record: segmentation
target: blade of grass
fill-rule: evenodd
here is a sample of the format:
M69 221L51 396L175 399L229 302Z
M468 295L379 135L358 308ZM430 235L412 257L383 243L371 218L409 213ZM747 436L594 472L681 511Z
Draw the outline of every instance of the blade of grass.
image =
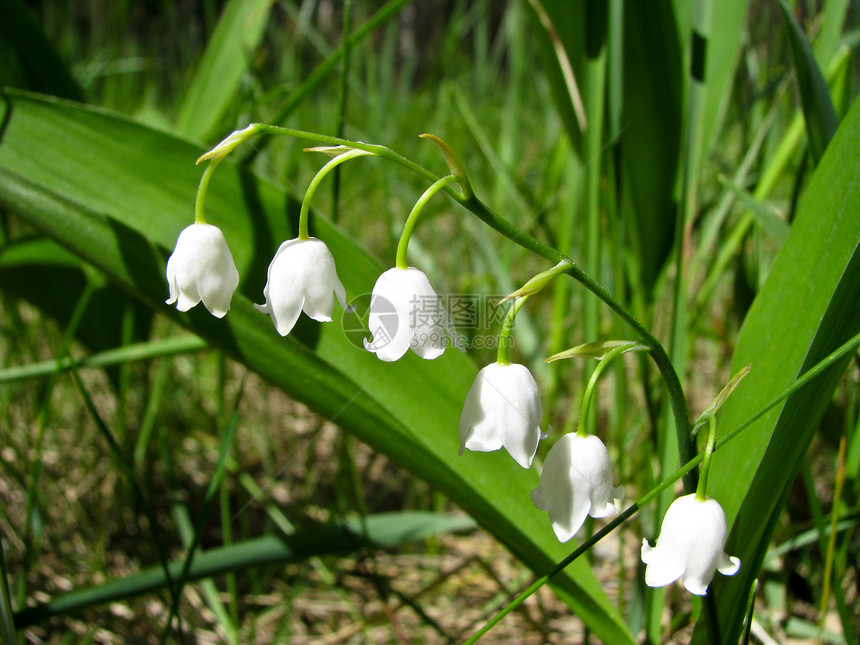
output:
M65 355L56 360L45 361L7 368L0 370L0 384L35 378L41 378L53 374L81 368L99 368L131 362L202 351L209 348L208 342L195 335L186 335L132 344L114 349L108 350L77 359Z
M179 111L176 125L178 132L192 139L206 141L212 136L232 102L243 76L247 71L263 38L271 9L274 4L272 0L230 0L226 5L210 38L197 71L190 83Z
M34 518L37 511L37 494L42 467L42 449L45 436L49 423L52 396L59 376L58 363L67 355L73 338L96 288L95 280L88 280L82 293L75 304L68 327L63 335L57 356L47 384L40 405L38 415L38 432L33 448L33 458L30 464L26 489L24 531L23 541L25 546L23 559L25 572L28 571L38 550L38 545L34 543ZM27 575L19 577L18 597L19 605L23 605L26 599L26 585Z
M364 519L350 519L338 524L324 525L299 532L291 536L267 536L248 540L229 546L200 551L187 573L186 582L218 576L230 571L237 572L255 567L303 561L312 556L349 554L363 548L391 548L407 542L421 540L434 535L470 530L475 527L474 521L465 517L454 517L424 512L403 512L371 515ZM120 601L163 589L180 576L185 563L185 559L170 562L167 569L156 567L99 585L63 594L47 602L19 611L15 617L16 628L21 629L42 622L53 616L63 616L105 603Z
M855 102L810 180L787 242L783 245L744 323L735 352L732 371L752 362L753 371L721 410L721 427L730 427L763 397L805 370L823 354L860 328L860 283L855 279L860 262L860 195L856 183L860 129L860 102ZM738 636L744 608L740 602L758 570L802 457L848 361L833 367L816 388L806 388L758 423L754 430L713 458L708 494L720 501L733 528L727 546L745 563L736 577L717 579L714 592L727 641ZM693 642L704 642L698 628Z
M757 200L748 192L736 183L722 175L717 178L721 185L729 189L740 201L753 216L761 228L780 246L787 240L790 231L790 227L786 220L765 203Z
M0 535L0 628L2 636L2 642L8 645L14 645L17 641L15 634L14 616L11 605L11 598L5 553L3 546L2 534Z
M237 395L233 413L228 424L221 443L219 458L205 495L203 503L193 528L193 534L187 547L187 551L181 572L176 582L176 589L162 636L162 642L164 642L170 630L173 618L178 616L179 600L200 542L205 523L208 518L209 512L226 470L226 461L238 424L238 407L244 388L244 379Z
M779 0L779 5L782 13L790 47L792 60L796 76L812 155L816 165L822 157L827 146L837 129L839 122L828 88L819 68L809 43L784 0Z
M87 409L109 447L111 453L131 488L137 502L140 506L148 522L150 532L161 566L161 572L165 575L166 584L173 603L179 602L172 574L168 566L168 560L157 520L150 504L144 495L137 478L122 452L121 448L110 429L102 419L93 401L76 368L72 367L70 372L72 379L80 394ZM179 627L181 635L182 630L181 622Z
M345 54L348 48L353 47L384 23L396 16L402 8L413 0L390 0L349 36L340 47L314 69L291 95L270 121L273 124L283 123L313 89L326 77ZM255 147L247 149L244 159L249 161L257 156L268 144L271 138L263 138L258 141Z

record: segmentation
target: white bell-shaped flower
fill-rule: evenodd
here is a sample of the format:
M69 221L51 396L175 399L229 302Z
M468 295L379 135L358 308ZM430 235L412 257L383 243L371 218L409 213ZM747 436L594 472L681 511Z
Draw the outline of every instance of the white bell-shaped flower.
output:
M467 395L459 422L460 444L460 455L467 449L482 452L494 451L504 447L517 463L525 468L530 467L542 435L540 424L542 416L542 406L538 387L530 371L524 365L492 363L480 370Z
M682 577L686 589L695 595L705 595L716 569L726 576L734 575L740 568L740 559L725 554L724 549L727 534L727 524L725 514L719 503L710 497L700 501L695 493L678 498L672 503L664 516L656 546L652 548L644 538L641 549L641 557L646 566L645 581L648 586L655 587L665 586Z
M399 360L409 348L424 359L434 359L441 355L449 341L457 343L451 319L440 297L434 290L425 274L420 270L410 267L405 269L395 268L386 271L378 278L372 292L368 325L373 337L371 341L364 339L365 348L375 353L381 360L389 362Z
M222 318L229 309L232 296L239 283L239 274L223 234L218 227L208 224L195 223L184 229L179 235L174 251L167 261L166 274L169 290L168 304L176 304L178 310L184 312L195 306L202 300L205 306L215 317Z
M613 470L609 454L603 442L594 435L582 436L575 434L566 434L555 443L547 455L541 475L539 486L531 492L532 501L540 509L548 512L556 536L562 542L568 541L579 531L587 516L599 518L617 514L616 500L623 499L623 487L613 487Z
M279 334L284 337L291 331L302 311L312 319L323 322L330 322L336 295L342 307L346 309L345 290L337 275L334 258L325 243L316 238L311 237L307 239L291 239L281 244L268 268L267 283L264 289L265 305L254 304L257 310L269 314Z

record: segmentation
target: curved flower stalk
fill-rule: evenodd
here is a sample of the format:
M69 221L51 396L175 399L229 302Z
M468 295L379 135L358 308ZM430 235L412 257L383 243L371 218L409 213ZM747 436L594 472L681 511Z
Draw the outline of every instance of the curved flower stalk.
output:
M725 554L724 547L727 535L727 524L725 514L719 503L711 498L699 499L696 494L690 494L677 499L671 504L664 517L656 546L652 548L645 538L642 543L641 556L646 566L645 581L648 586L655 587L665 586L682 577L686 589L696 595L705 595L715 570L727 576L733 575L740 569L740 559Z
M168 259L166 270L169 294L166 304L176 304L178 310L184 312L197 305L201 300L210 313L219 318L223 317L229 309L233 293L239 284L239 274L222 231L218 227L204 223L194 223L183 230L178 237L174 251Z
M466 449L483 452L494 451L504 447L517 463L525 468L529 468L536 452L540 439L546 436L541 431L542 406L538 387L531 373L525 366L518 364L502 364L497 362L486 366L478 374L469 391L459 420L460 448L461 456Z
M452 321L440 298L423 272L412 267L404 268L395 267L384 272L378 279L372 291L369 318L369 329L373 336L371 341L364 339L365 348L374 353L383 361L389 362L399 360L410 348L424 359L434 359L441 355L449 341L457 345Z
M562 543L570 540L579 530L589 515L595 518L607 517L617 513L616 500L623 499L624 493L623 487L613 487L613 469L607 449L598 437L591 435L567 434L559 439L549 452L546 458L538 487L531 494L532 501L540 509L548 512L556 536Z
M312 319L323 322L331 322L335 294L342 307L347 308L345 290L337 275L333 256L323 241L313 237L306 239L292 239L282 243L269 266L264 294L266 301L264 305L254 304L258 311L269 314L279 334L284 337L291 332L302 310Z

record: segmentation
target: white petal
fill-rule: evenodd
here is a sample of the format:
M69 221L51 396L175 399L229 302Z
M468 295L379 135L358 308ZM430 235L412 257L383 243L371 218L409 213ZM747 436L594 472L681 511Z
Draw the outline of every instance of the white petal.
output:
M577 491L574 484L574 475L572 471L574 435L569 434L560 438L550 450L545 461L538 488L532 491L531 498L537 507L548 512L554 532L560 541L565 542L572 538L583 524L588 514L590 504L587 493L583 494Z
M312 319L325 322L330 322L334 304L334 295L337 294L343 308L345 308L345 290L337 275L334 258L325 243L315 237L302 241L301 245L296 247L294 251L301 251L301 255L296 260L301 263L304 290L306 295L303 310Z
M560 438L547 455L538 489L531 496L537 507L548 512L555 532L561 541L566 541L579 531L587 516L604 517L615 514L614 496L617 490L612 485L612 468L608 453L602 441L596 436L579 436L575 434L569 434Z
M370 344L365 340L365 347L370 351L375 352L380 359L389 362L399 359L408 350L411 339L411 333L407 323L409 294L403 295L402 278L400 274L405 272L398 269L392 269L383 273L377 280L372 293L368 323L372 338Z
M207 309L217 317L223 317L229 309L232 296L239 282L239 275L223 234L217 227L207 224L193 224L180 232L175 249L167 264L166 273L170 294L167 304L177 303L177 308L181 311L186 311L197 304L202 300Z
M646 585L653 587L659 587L667 585L680 578L684 572L683 561L678 558L673 558L672 553L660 548L659 540L656 547L652 548L644 538L641 549L641 558L646 565L645 579Z
M534 379L528 369L518 364L503 365L493 363L480 370L467 396L460 422L461 455L465 448L476 451L492 451L504 447L520 466L528 468L533 460L541 434L539 426L542 414L540 395Z
M335 292L345 297L345 291L337 276L333 257L325 244L317 238L301 239L296 238L282 242L268 268L267 283L264 292L266 299L265 311L270 314L278 332L284 337L292 330L302 310L314 320L325 322L331 321Z
M646 583L650 586L661 586L681 577L686 588L693 594L704 595L716 569L731 575L737 572L740 562L735 558L731 558L723 552L727 534L727 527L725 515L719 503L712 499L699 500L695 494L689 494L675 500L667 511L662 523L660 533L656 547L647 554L644 545L642 552L643 560L646 564Z
M463 454L466 449L483 452L496 450L502 447L501 439L496 433L494 428L486 423L487 413L482 404L482 389L484 385L484 369L476 377L467 395L459 422L460 446L459 454ZM478 428L478 434L474 433Z
M437 337L432 335L436 330L427 320L427 309L441 308L441 301L423 272L413 268L402 269L394 268L383 273L378 279L374 287L371 302L369 325L374 340L364 344L370 351L374 351L380 359L387 361L398 360L411 345L414 351L425 358L435 358L444 351L444 345L440 349Z
M410 344L410 348L418 355L422 358L430 360L439 357L444 351L446 344L446 336L443 328L437 329L423 329L419 331L415 331Z

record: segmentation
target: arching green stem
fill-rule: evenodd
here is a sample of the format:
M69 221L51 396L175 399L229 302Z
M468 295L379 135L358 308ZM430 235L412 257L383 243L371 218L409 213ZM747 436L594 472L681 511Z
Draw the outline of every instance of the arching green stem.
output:
M649 349L648 347L637 342L633 341L632 342L618 346L609 351L602 357L597 366L592 372L584 392L581 407L580 415L576 432L578 436L583 437L587 436L586 423L587 417L596 388L597 384L602 373L612 360L618 356L627 352L637 350L641 351Z
M406 220L398 245L396 253L396 268L403 269L408 268L407 255L407 251L408 243L419 216L427 202L441 189L458 180L454 175L449 175L434 182L421 196L417 201Z
M714 450L716 438L716 418L713 414L708 417L708 425L709 429L707 442L702 464L699 470L699 480L696 492L697 499L704 501L706 498L706 488L712 454Z
M550 572L536 580L515 599L501 610L469 639L465 641L465 645L469 645L474 643L507 615L561 571L632 516L685 475L693 471L704 459L703 455L697 454L679 469L613 519L554 567ZM860 347L860 334L857 334L806 372L788 387L749 417L742 423L716 442L712 449L719 449L773 408L816 377L842 357Z
M365 156L372 153L362 150L352 149L337 156L332 159L321 168L309 184L302 202L299 218L298 235L298 239L303 240L309 239L308 224L308 219L310 202L317 188L325 176L340 164L351 159L361 156Z
M195 208L195 224L206 224L204 212L204 205L205 197L211 177L221 158L214 158L208 165L202 174L196 197Z
M555 264L565 261L565 271L596 295L640 335L664 380L676 427L681 462L688 462L696 456L696 448L683 389L673 365L661 343L619 302L605 289L568 257L524 232L494 212L475 195L463 195L447 183L442 189L464 207L501 234L522 247ZM266 124L253 124L245 130L254 134L280 134L317 142L329 146L345 146L357 150L361 150L396 163L433 183L440 178L430 171L385 146L355 141ZM697 478L695 472L689 472L684 479L685 490L690 493L695 491Z
M499 334L497 354L497 363L501 365L509 365L509 341L516 316L529 296L526 295L515 298L513 303L506 315Z

